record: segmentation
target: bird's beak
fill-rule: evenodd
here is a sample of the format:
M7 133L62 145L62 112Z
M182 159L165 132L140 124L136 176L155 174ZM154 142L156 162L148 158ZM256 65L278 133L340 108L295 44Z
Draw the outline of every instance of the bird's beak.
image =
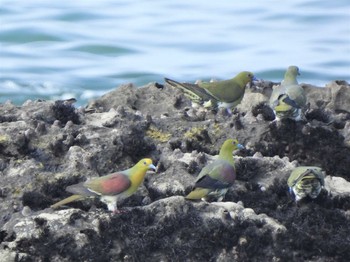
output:
M251 80L248 87L251 88L255 86L256 86L257 82L261 81L260 80L254 76L251 78Z
M156 167L152 164L150 164L149 167L149 169L151 169L155 171L156 171Z
M239 150L245 149L245 148L242 144L238 144L237 146Z

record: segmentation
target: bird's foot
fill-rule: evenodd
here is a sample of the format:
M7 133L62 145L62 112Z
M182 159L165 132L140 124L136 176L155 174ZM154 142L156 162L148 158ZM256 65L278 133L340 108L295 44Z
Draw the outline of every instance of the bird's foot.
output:
M228 116L232 116L233 114L232 110L230 109L232 108L226 108L226 112Z

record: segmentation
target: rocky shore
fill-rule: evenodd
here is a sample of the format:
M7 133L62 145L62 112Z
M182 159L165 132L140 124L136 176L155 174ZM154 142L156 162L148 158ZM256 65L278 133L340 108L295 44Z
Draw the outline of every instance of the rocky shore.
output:
M191 108L190 101L179 91L169 86L162 87L153 83L139 88L132 85L123 85L91 102L84 108L77 108L67 101L28 101L18 107L8 102L0 105L0 261L235 261L348 261L350 254L350 88L346 81L334 81L322 88L303 83L309 106L306 116L308 122L296 122L288 119L273 123L274 115L266 104L273 82L260 82L257 89L248 89L241 103L230 116L225 110L209 111ZM66 186L130 167L143 157L151 157L157 166L157 173L147 175L143 186L131 197L118 204L123 211L119 214L108 213L105 205L97 200L79 201L59 210L49 208L52 203L71 195L64 190ZM202 167L217 154L221 144L228 138L235 138L247 148L236 153L237 180L222 202L192 202L184 199ZM292 169L300 165L313 165L322 167L326 174L325 187L317 199L306 199L296 204L289 195L286 181Z

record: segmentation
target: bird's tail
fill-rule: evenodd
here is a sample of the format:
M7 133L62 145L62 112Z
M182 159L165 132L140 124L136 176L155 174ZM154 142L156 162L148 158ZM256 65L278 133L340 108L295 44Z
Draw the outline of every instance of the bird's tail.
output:
M191 200L198 200L203 198L208 195L211 191L210 189L202 188L197 188L195 189L186 196L185 198Z
M55 209L61 206L74 201L80 200L84 198L85 198L85 196L79 195L73 195L60 201L52 205L51 204L51 208Z
M214 97L210 94L203 88L202 88L195 84L183 83L177 82L177 81L166 78L165 77L165 82L174 87L179 88L184 92L185 96L186 96L194 102L200 104L204 102L202 101L208 101L212 100L216 101L216 98Z

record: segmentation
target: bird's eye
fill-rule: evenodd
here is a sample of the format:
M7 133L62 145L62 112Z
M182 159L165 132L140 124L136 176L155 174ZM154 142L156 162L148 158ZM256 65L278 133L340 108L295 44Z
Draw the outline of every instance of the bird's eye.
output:
M144 165L148 165L146 164L148 163L144 162L143 161Z

